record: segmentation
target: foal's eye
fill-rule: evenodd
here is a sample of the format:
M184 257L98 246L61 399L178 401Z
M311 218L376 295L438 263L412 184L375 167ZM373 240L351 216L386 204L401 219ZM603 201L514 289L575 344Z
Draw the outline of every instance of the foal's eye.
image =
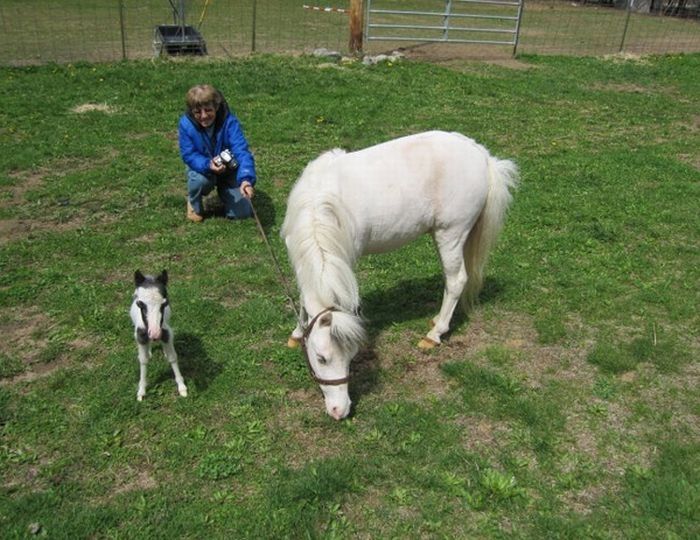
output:
M318 355L317 359L320 364L325 365L329 362L328 361L325 356L319 355Z

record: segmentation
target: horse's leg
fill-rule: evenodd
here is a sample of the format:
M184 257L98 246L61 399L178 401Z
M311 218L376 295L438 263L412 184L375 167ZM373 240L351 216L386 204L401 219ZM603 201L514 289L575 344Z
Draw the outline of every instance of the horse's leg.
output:
M300 320L298 320L295 328L289 338L287 344L288 348L296 348L300 346L304 331L302 326L302 322L306 322L308 318L306 311L303 306L303 297L300 297Z
M171 366L178 389L179 394L183 397L187 397L187 388L179 368L177 355L174 346L174 337L172 331L168 331L168 340L162 343L163 350L166 357Z
M445 285L442 303L439 313L432 319L433 327L419 343L420 348L431 348L441 343L441 335L448 331L450 321L467 281L467 277L463 252L463 246L466 239L466 234L456 230L439 230L434 233L434 237L441 260L445 279Z
M142 401L146 393L146 383L147 365L151 355L151 344L150 341L144 344L138 342L138 356L140 368L140 376L137 393L137 400Z

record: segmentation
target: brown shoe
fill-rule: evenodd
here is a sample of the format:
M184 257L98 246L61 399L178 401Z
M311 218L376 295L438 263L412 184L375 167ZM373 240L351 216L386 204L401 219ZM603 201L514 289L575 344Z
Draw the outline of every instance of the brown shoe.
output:
M187 219L193 222L202 222L204 218L200 215L196 213L192 207L188 199L187 204L187 211L186 215Z

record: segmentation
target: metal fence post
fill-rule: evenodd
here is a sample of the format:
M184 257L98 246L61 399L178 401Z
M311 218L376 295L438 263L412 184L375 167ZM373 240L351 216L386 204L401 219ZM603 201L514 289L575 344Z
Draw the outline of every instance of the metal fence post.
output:
M620 54L623 50L628 27L631 14L631 9L633 5L634 0L627 0L627 6L625 23L621 40L619 50Z
M252 34L251 41L252 39L251 47L251 51L255 53L256 47L256 29L257 23L256 25L257 11L257 0L253 0L253 4L252 7L253 11L252 16Z
M515 33L513 47L512 56L515 57L517 53L517 49L519 42L519 38L521 26L523 12L524 8L525 0L519 0Z
M118 3L119 11L120 33L121 37L122 55L122 60L127 60L126 45L125 25L124 14L124 0L119 0Z

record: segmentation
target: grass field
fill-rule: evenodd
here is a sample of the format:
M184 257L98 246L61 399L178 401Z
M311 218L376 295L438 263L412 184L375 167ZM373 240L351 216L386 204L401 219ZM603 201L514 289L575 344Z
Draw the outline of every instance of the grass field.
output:
M4 538L596 538L698 538L700 499L699 300L700 92L700 55L602 59L522 57L509 68L474 62L442 67L420 62L330 64L309 57L259 56L233 61L167 61L0 69L0 529ZM284 347L295 320L277 273L253 221L230 222L215 216L199 224L185 222L183 168L177 151L176 126L187 87L204 80L221 87L241 119L259 165L257 209L274 250L292 281L279 231L289 190L306 163L328 147L357 149L400 135L436 128L463 132L521 167L522 183L489 266L480 304L469 316L457 315L445 344L427 353L415 347L437 309L442 287L439 264L428 238L390 254L363 258L357 269L370 338L352 367L353 417L338 423L329 418L299 352ZM177 349L190 396L179 398L169 367L155 349L146 401L136 402L138 365L128 312L136 268L152 273L168 268Z

